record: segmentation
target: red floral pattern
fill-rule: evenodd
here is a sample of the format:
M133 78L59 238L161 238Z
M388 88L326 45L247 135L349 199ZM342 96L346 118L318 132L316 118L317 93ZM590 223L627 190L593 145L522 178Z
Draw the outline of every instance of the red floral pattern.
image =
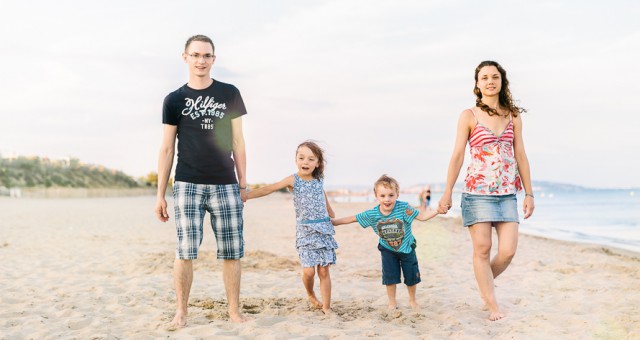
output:
M465 179L465 187L464 192L473 194L490 195L498 195L513 194L522 189L521 180L518 171L513 149L513 123L511 121L505 130L500 136L496 136L492 131L480 124L476 125L469 138L471 162L467 170L467 175Z

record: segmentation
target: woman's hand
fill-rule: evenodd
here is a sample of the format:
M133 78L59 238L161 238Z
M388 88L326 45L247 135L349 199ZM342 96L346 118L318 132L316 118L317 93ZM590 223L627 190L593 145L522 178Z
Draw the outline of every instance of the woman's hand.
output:
M451 207L452 206L452 202L451 193L447 193L445 192L441 198L438 205L438 213L441 214L446 214Z
M526 195L523 204L524 219L526 219L532 215L535 207L534 200L533 196Z

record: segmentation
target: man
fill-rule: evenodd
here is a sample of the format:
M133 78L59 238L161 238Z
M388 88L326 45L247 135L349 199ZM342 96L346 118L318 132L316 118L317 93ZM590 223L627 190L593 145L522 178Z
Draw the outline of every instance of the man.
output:
M242 208L246 197L246 157L242 126L242 118L246 111L241 95L235 86L212 79L210 75L211 68L215 60L215 48L211 39L203 35L197 35L188 39L182 56L189 69L189 82L165 98L163 109L163 137L158 164L158 187L155 214L160 221L166 222L169 218L165 193L173 162L176 139L178 139L178 153L174 187L174 200L177 237L178 241L173 272L177 303L177 312L170 325L183 328L186 324L188 300L193 278L192 260L196 259L203 235L203 221L205 210L209 212L217 246L217 259L224 259L223 276L230 319L235 322L243 322L247 320L239 310L239 294L241 271L240 258L244 257L243 224Z

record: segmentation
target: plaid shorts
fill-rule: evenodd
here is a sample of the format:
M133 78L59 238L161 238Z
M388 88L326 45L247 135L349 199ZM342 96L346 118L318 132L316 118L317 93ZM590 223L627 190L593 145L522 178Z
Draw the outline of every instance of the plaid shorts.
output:
M177 232L177 239L176 258L186 260L197 259L198 249L203 239L203 222L205 211L209 212L213 231L217 242L217 259L241 259L244 255L243 224L243 217L242 213L243 205L237 184L218 185L206 184L198 184L176 181L173 186L176 228Z

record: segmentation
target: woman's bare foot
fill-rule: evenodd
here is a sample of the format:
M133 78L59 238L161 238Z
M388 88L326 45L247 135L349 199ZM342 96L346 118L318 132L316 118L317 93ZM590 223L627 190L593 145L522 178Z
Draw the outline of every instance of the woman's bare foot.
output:
M322 305L317 298L314 293L308 295L308 299L310 304L310 307L314 309L323 309L323 307Z
M505 317L506 316L502 313L501 313L499 309L495 309L497 310L491 310L489 319L492 321L496 321L501 319Z

